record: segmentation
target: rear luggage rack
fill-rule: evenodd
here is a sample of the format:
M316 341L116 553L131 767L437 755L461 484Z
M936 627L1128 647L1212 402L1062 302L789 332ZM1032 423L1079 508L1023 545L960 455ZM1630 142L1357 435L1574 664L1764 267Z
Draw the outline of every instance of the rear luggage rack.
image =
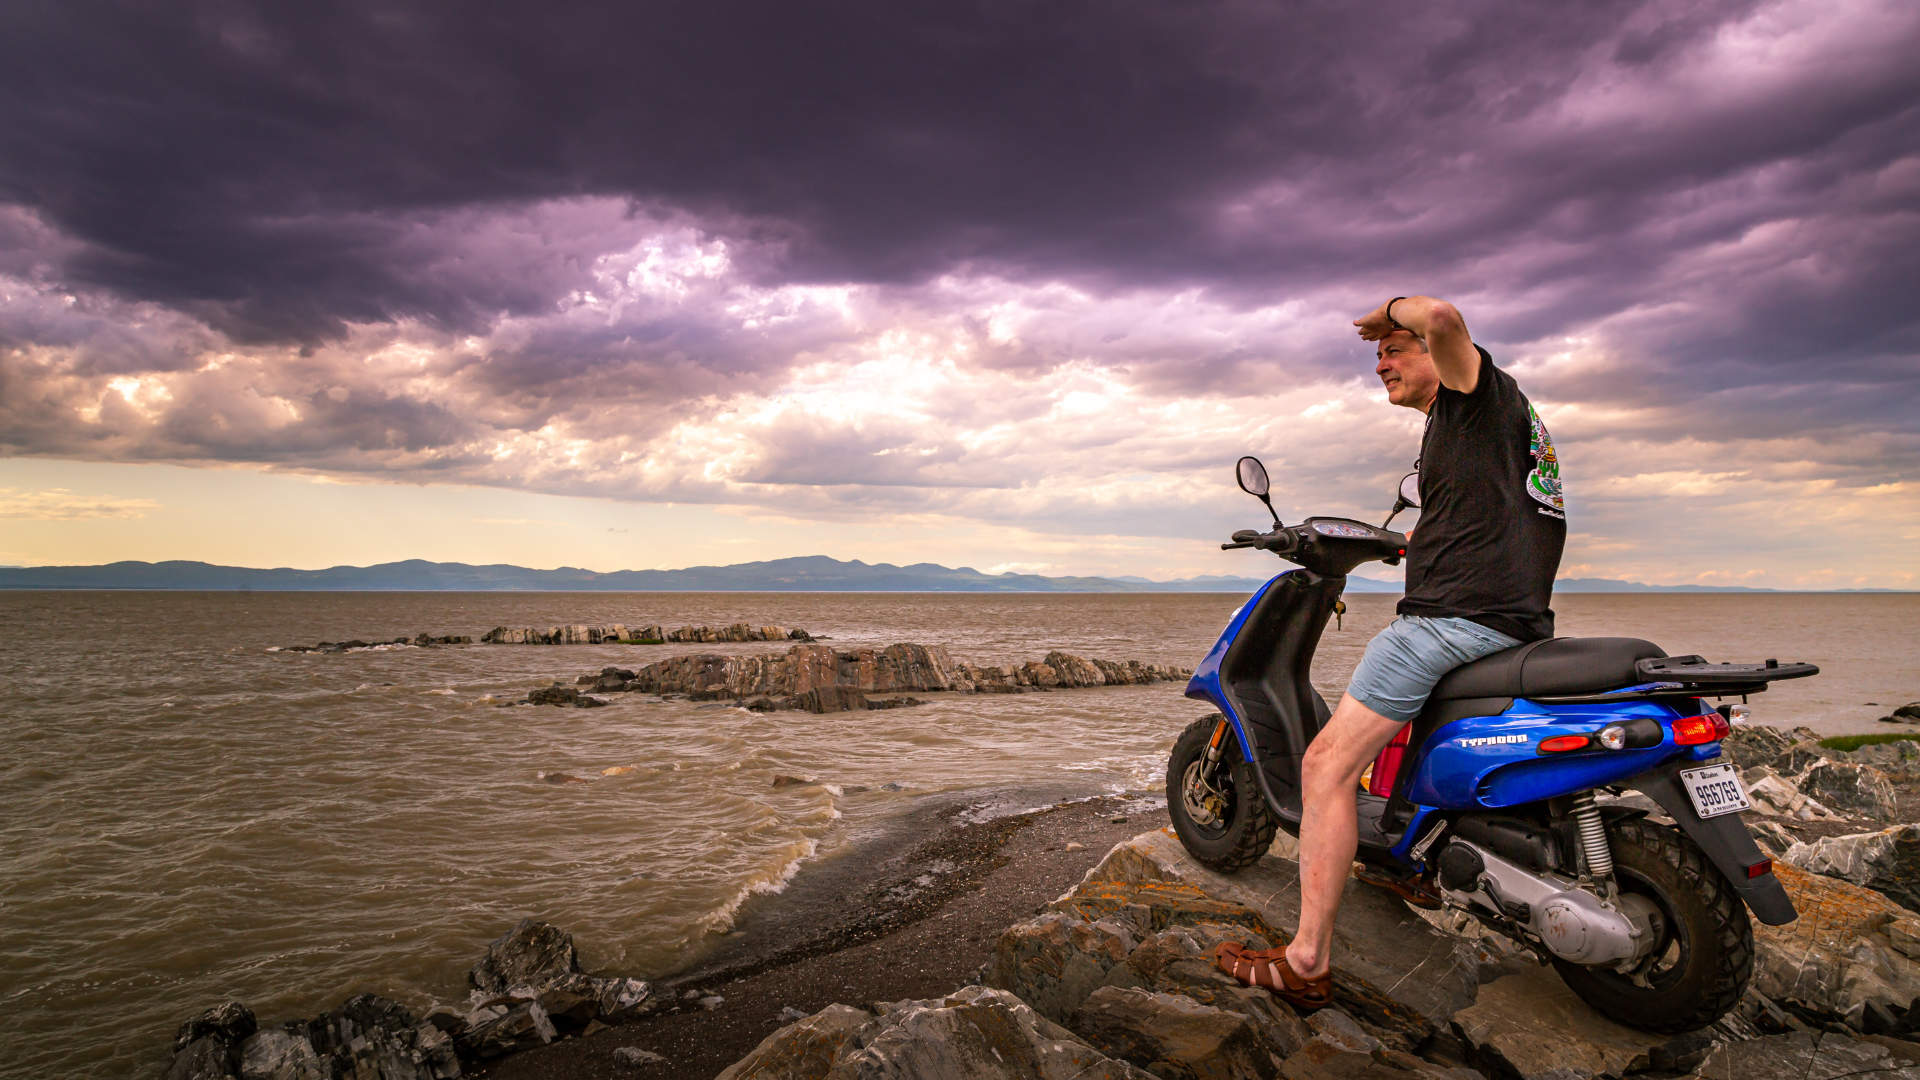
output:
M1674 682L1709 696L1757 693L1763 691L1769 682L1810 676L1818 673L1818 666L1801 662L1783 663L1773 658L1760 663L1736 664L1710 663L1697 654L1685 656L1646 658L1636 661L1635 670L1640 677L1651 681Z
M1816 665L1800 662L1784 663L1772 659L1756 664L1721 664L1708 662L1698 654L1685 656L1644 658L1635 661L1635 672L1644 684L1617 690L1577 695L1531 696L1529 700L1545 704L1598 704L1637 700L1734 696L1743 696L1764 691L1769 682L1810 676L1819 673Z

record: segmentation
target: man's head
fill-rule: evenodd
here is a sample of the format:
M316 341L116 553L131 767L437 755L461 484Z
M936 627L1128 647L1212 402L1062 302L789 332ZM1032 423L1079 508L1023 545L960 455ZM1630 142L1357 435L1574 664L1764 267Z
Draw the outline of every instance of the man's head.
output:
M1378 342L1376 373L1383 381L1389 401L1393 404L1425 411L1436 395L1441 383L1438 371L1424 341L1407 330L1394 330Z

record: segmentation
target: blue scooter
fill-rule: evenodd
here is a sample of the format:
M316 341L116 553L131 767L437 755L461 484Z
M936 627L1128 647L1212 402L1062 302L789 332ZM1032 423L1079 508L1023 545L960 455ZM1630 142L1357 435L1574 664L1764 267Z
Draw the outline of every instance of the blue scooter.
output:
M1448 673L1404 734L1404 749L1376 760L1370 790L1357 792L1361 876L1420 906L1459 908L1553 964L1575 994L1616 1021L1655 1032L1689 1031L1715 1021L1737 1002L1751 977L1753 943L1747 909L1770 926L1791 922L1796 910L1738 815L1751 807L1734 767L1720 758L1720 741L1746 713L1745 698L1775 681L1818 673L1810 663L1717 664L1695 656L1671 657L1651 642L1629 638L1552 638L1492 654ZM1409 474L1384 525L1316 516L1286 527L1273 510L1265 468L1251 456L1238 463L1239 486L1264 501L1275 523L1270 531L1242 530L1224 548L1258 548L1298 565L1268 581L1237 611L1185 690L1220 711L1187 727L1173 747L1166 780L1170 816L1183 846L1201 863L1228 874L1253 864L1268 850L1277 828L1298 834L1302 754L1331 713L1308 679L1315 648L1353 569L1366 561L1400 562L1409 540L1386 527L1403 508L1419 506L1418 474ZM1666 820L1620 796L1631 787L1652 800ZM1710 707L1705 698L1733 698L1743 703Z

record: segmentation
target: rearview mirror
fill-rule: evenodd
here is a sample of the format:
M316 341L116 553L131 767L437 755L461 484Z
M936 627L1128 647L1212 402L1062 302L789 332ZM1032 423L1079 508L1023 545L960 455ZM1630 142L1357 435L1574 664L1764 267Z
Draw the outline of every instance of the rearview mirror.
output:
M1269 477L1263 465L1256 457L1244 456L1238 460L1236 471L1239 486L1248 493L1264 499L1269 495L1270 487Z
M1418 470L1405 475L1400 481L1396 500L1387 518L1382 524L1382 529L1387 528L1398 513L1407 508L1420 508L1420 478Z
M1280 520L1269 499L1270 483L1269 478L1264 466L1256 457L1244 456L1237 461L1236 474L1239 485L1243 490L1261 499L1273 517L1276 526L1280 526Z

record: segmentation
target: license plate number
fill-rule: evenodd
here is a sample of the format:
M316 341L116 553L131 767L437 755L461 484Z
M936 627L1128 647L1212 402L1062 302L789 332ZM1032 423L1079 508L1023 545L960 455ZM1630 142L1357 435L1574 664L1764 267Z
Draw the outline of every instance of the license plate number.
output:
M1679 774L1697 814L1703 819L1750 809L1752 805L1732 764L1723 763L1700 768L1681 770Z

